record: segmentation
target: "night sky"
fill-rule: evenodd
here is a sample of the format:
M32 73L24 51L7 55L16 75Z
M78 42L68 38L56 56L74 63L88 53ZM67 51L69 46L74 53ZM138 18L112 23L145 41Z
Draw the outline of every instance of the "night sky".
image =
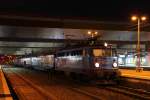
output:
M90 2L86 0L83 1L83 0L73 2L73 0L70 0L70 2L66 2L63 0L55 0L55 2L54 2L51 0L7 0L3 1L0 1L0 12L11 13L18 15L21 14L33 16L39 16L62 17L73 18L86 19L90 19L106 21L128 21L131 15L136 14L149 16L150 14L150 1L148 0L97 0L97 2L93 0L90 0Z

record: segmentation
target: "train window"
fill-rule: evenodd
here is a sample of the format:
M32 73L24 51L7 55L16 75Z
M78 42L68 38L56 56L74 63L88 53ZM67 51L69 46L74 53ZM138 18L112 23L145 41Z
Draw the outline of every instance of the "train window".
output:
M81 56L83 52L81 51L83 50L76 50L78 51L74 51L73 54L79 56L80 54Z
M76 54L76 52L75 51L71 51L71 56L75 56Z
M93 49L93 55L96 56L102 56L103 54L103 53L102 49Z
M60 57L60 53L58 53L57 56Z
M60 58L62 55L62 53L59 53Z
M73 54L75 57L77 55L75 51L74 50Z
M64 56L68 56L68 55L67 51L65 54L64 52Z
M67 52L67 56L71 55L71 52Z
M105 50L105 56L111 56L111 50Z
M79 52L77 51L75 51L77 56L78 54L79 56Z
M82 55L83 53L83 51L82 50L78 50L78 55Z
M65 53L58 53L58 55L56 56L60 57L65 56Z
M74 56L74 51L69 52L71 53L71 56Z

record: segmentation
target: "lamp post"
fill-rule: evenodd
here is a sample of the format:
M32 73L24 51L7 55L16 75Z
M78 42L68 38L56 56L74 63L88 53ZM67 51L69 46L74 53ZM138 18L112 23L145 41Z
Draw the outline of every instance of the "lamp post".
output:
M146 19L146 17L144 16L141 17L137 16L133 16L131 17L132 21L137 21L138 22L138 26L137 37L137 70L141 70L140 65L141 65L140 62L140 23L141 21L145 21Z
M88 31L88 34L93 38L95 36L97 36L98 32L97 31L93 31L92 33L92 31Z

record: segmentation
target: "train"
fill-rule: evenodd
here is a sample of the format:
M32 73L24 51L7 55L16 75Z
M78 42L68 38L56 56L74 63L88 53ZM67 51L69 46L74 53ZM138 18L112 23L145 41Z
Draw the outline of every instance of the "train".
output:
M17 59L14 61L15 65L25 66L25 67L43 70L52 69L52 67L55 71L60 72L62 72L72 77L86 78L91 79L100 79L104 78L111 79L115 79L119 77L120 75L120 73L118 69L117 57L113 56L108 56L111 52L110 50L103 47L97 46L88 46L86 47L72 48L60 50L51 55L40 56L34 57L28 57Z
M17 59L14 60L14 65L18 66L22 66L28 68L32 68L38 70L44 70L42 71L50 69L54 67L54 58L55 60L54 55L45 55L43 56L37 56L25 57Z

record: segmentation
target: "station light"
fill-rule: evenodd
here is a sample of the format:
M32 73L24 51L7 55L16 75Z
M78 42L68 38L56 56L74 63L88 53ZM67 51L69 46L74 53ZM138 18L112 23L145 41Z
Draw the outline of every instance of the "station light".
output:
M95 35L99 34L97 33L99 32L95 32Z
M88 34L91 35L91 31L88 31Z
M105 42L104 45L106 47L109 45Z
M145 21L146 19L145 15L144 17L143 15L141 18L142 21Z
M96 36L97 34L98 36L98 32L96 31L89 31L86 33L92 37Z
M145 16L137 17L139 16L132 16L131 19L133 21L139 20L144 21L148 18Z
M137 20L137 16L133 16L130 18L134 21Z

